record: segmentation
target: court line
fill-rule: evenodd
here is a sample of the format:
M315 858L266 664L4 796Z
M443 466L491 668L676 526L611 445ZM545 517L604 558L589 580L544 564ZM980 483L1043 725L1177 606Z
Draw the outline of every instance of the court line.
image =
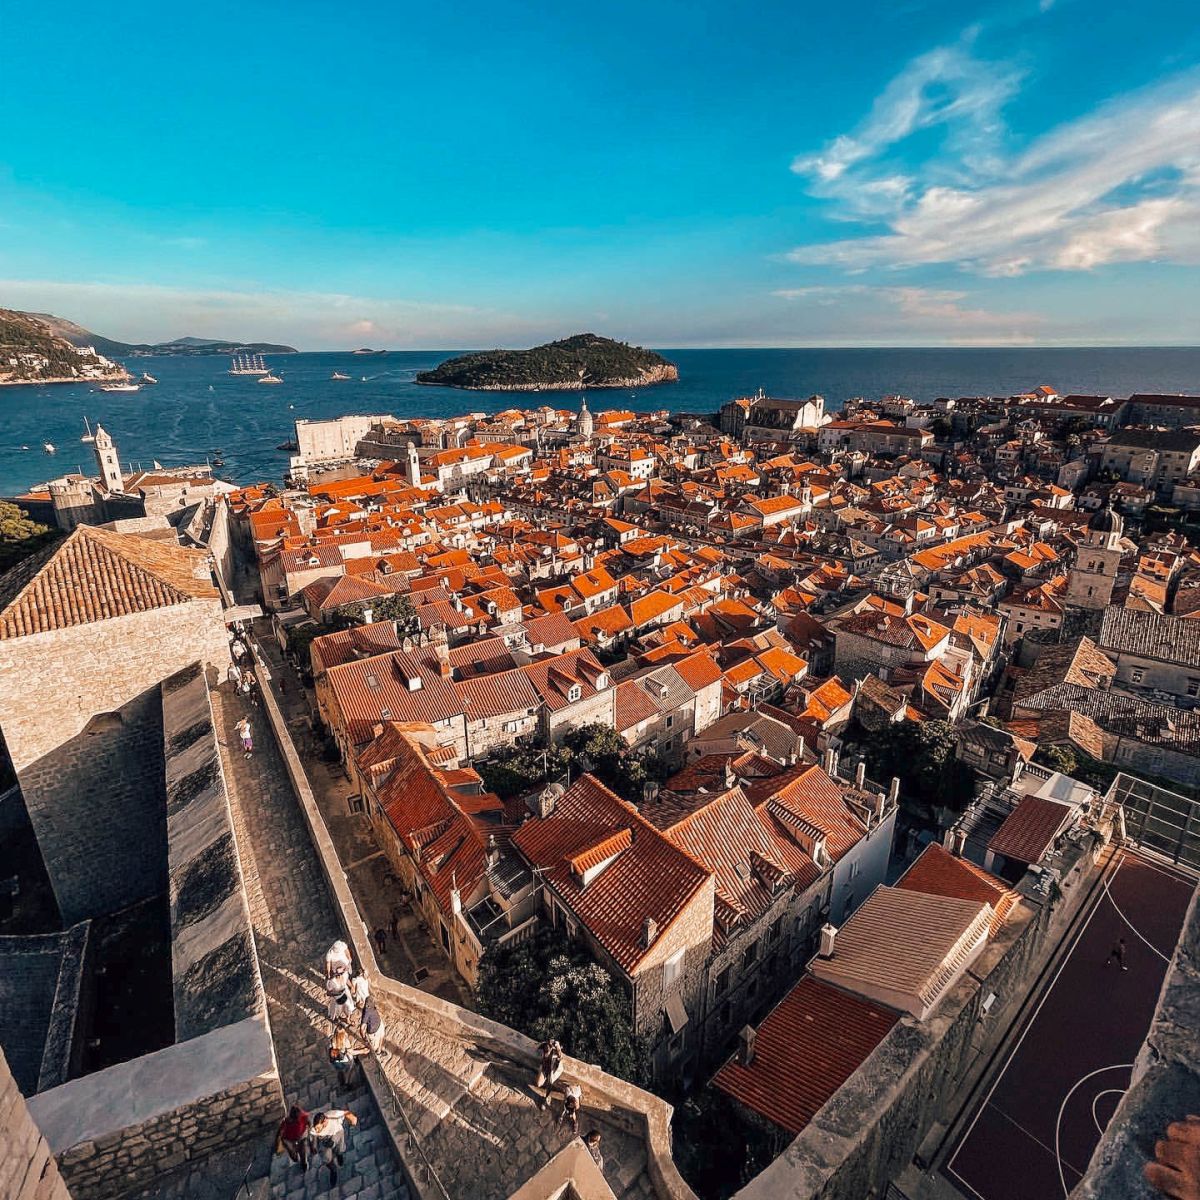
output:
M1122 859L1127 857L1135 859L1137 864L1187 886L1194 891L1200 876L1176 865L1149 860L1139 846L1135 848L1122 848L1121 853Z
M1134 935L1165 963L1169 964L1172 960L1155 946L1129 919L1113 897L1107 880L1103 885L1106 896L1119 917Z
M1114 1089L1101 1090L1094 1097L1092 1103L1092 1115L1094 1123L1102 1137L1106 1127L1101 1126L1096 1110L1096 1106L1100 1099L1109 1094L1117 1094L1123 1096L1127 1093L1127 1089Z
M1097 902L1076 934L1074 940L1063 957L1052 979L1039 1000L1037 1005L981 1103L980 1107L946 1164L946 1169L950 1169L961 1149L969 1139L984 1109L990 1105L992 1095L1001 1082L1048 998L1052 993L1061 975L1100 907ZM1113 879L1124 864L1123 855L1113 872Z
M1064 1199L1069 1198L1070 1190L1067 1186L1063 1169L1063 1162L1060 1151L1060 1135L1062 1118L1067 1104L1074 1093L1082 1084L1095 1076L1109 1071L1126 1069L1133 1071L1134 1063L1127 1064L1114 1064L1094 1070L1080 1078L1076 1082L1067 1093L1060 1105L1055 1127L1055 1152Z
M1032 1141L1054 1157L1059 1157L1054 1149L1048 1145L1026 1128L1006 1111L995 1104L990 1104L991 1109L998 1113L1024 1134ZM1069 1161L1064 1164L1081 1177L1085 1173L1072 1165Z

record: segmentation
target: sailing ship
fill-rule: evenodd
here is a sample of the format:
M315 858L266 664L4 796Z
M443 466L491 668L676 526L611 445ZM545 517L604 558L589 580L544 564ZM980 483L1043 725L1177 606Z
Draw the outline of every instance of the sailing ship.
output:
M283 382L282 377L276 375L269 370L258 379L258 383L263 384L280 384Z
M144 371L141 376L141 382L145 385L153 385L158 383L157 378Z
M232 364L228 374L244 376L268 376L270 372L261 354L239 352L232 355Z
M347 381L351 379L351 375L334 370L330 380L339 381Z

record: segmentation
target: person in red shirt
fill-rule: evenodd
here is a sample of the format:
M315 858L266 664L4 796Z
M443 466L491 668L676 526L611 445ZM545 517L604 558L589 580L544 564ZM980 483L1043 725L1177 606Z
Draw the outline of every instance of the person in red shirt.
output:
M307 1170L309 1163L309 1150L308 1139L310 1124L310 1114L297 1105L292 1105L287 1116L280 1124L276 1139L293 1163L299 1163L303 1171Z

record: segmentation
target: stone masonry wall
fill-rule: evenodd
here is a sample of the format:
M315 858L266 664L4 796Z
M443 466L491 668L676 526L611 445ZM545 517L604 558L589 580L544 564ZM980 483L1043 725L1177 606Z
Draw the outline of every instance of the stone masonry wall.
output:
M0 1051L0 1195L15 1200L70 1200L71 1194L61 1176L49 1147L29 1113L26 1103L11 1074Z
M174 672L197 660L224 673L230 657L219 598L186 603L21 638L0 640L0 711L4 735L17 775L23 779L25 769L82 731L92 716L117 710Z
M114 711L97 717L86 727L22 770L20 782L29 814L65 925L114 912L166 891L166 834L162 742L162 719L159 689L154 686Z

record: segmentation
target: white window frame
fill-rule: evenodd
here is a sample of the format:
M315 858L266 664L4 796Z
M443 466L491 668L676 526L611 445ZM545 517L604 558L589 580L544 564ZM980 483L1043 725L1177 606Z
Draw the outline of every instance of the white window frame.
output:
M664 990L673 987L682 975L685 954L685 949L681 948L664 962L663 971L663 984Z

